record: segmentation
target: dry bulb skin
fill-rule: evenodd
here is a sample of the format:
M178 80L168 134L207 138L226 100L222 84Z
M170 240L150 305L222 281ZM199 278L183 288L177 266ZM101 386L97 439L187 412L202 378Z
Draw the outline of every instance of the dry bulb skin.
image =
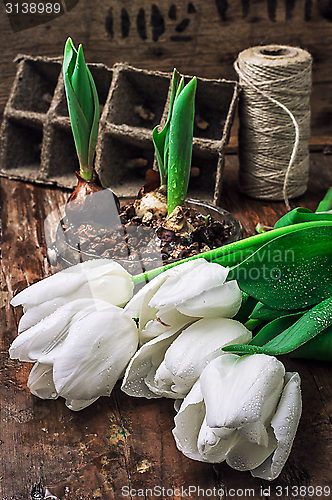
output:
M100 223L107 222L110 218L114 218L118 214L120 206L119 201L112 191L104 188L101 184L97 175L93 171L93 177L89 182L82 178L80 174L76 173L78 181L77 185L69 197L65 206L66 220L72 224L78 226L83 223L91 223L96 222Z
M149 216L150 221L152 218L157 219L167 216L167 202L165 190L160 188L153 191L146 193L141 199L135 200L134 205L135 212L136 216L142 218Z
M188 241L188 243L191 242L191 236L194 230L193 226L189 223L185 216L183 208L178 205L173 211L167 218L165 222L162 227L167 230L174 231L176 236L180 236Z

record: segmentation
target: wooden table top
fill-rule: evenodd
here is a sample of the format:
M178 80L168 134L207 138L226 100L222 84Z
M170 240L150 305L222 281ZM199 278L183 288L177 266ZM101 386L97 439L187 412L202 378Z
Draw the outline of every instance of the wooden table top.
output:
M2 215L1 320L1 366L0 402L1 408L0 444L0 491L2 500L30 500L33 486L40 483L59 499L87 499L154 498L147 489L153 489L163 499L193 498L250 498L332 499L332 364L281 357L288 371L298 371L302 379L303 412L291 454L280 476L273 482L263 481L252 477L249 472L237 472L223 463L215 465L197 462L184 457L176 448L171 431L175 413L172 400L150 400L131 398L121 392L118 384L109 398L100 398L97 402L81 412L72 412L66 407L62 398L55 401L41 400L31 395L25 384L32 365L9 359L8 349L17 333L17 324L22 311L11 308L9 301L16 292L54 272L47 262L43 223L46 216L66 201L67 193L58 190L2 179ZM237 155L227 155L221 206L235 215L243 224L247 235L254 234L256 223L272 226L286 211L283 203L252 200L239 194L237 188ZM310 185L305 195L291 202L293 206L305 206L314 210L332 183L332 156L315 153L311 155Z

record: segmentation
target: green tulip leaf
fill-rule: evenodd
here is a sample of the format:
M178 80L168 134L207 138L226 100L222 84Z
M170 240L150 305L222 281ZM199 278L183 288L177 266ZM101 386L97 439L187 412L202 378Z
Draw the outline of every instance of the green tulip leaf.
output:
M294 313L281 316L274 319L261 328L260 330L253 338L249 343L251 345L262 346L273 339L278 335L283 332L297 321L304 313Z
M304 358L325 361L332 361L332 325L319 334L295 350L290 353L289 356L295 358Z
M183 205L187 192L189 181L192 153L193 128L194 124L194 111L195 95L197 84L197 80L195 77L178 93L183 84L180 82L176 98L175 99L172 117L170 125L169 152L167 196L168 208L168 214L172 213L176 206Z
M175 102L177 100L180 94L184 88L184 77L181 77L180 81L177 86L175 98Z
M84 115L89 127L91 127L93 119L93 101L91 98L91 88L83 53L81 44L78 49L74 70L70 79L71 85L75 93L77 99L80 104L81 109Z
M97 91L95 83L91 73L88 67L86 67L88 76L90 83L94 105L93 119L90 134L89 142L88 165L92 169L95 152L97 143L99 128L100 113L99 106L99 100Z
M275 224L274 229L287 226L293 224L308 222L322 221L326 220L328 221L332 221L332 213L314 213L310 210L302 207L298 207L279 219Z
M264 321L271 321L281 316L285 316L289 314L289 310L279 310L272 308L269 307L265 304L261 302L257 302L256 306L255 306L250 315L250 319L258 319ZM295 312L305 312L305 310L299 310Z
M300 226L298 231L290 231L291 228L284 228L287 232L262 246L248 258L239 264L233 267L229 274L228 279L236 279L241 290L273 309L291 311L308 308L332 295L332 276L331 272L332 266L332 223L327 221L323 223L319 221L318 223L312 223Z
M255 345L239 345L225 346L222 350L226 352L234 352L244 354L262 353L275 356L290 353L312 339L331 325L332 325L332 297L321 302L304 314L294 323L279 334L261 346ZM265 338L268 339L273 329L269 332L265 331ZM264 340L262 333L261 341L255 340L261 344ZM280 318L286 325L288 320ZM279 320L275 320L277 325Z

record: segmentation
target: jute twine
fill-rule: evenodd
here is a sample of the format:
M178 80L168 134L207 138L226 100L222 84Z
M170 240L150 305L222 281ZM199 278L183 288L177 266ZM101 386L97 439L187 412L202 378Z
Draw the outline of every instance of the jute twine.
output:
M312 59L309 53L299 48L276 45L248 48L239 54L234 66L239 76L241 91L239 109L240 119L239 142L239 156L240 164L239 183L241 191L255 198L271 200L283 200L290 210L289 199L299 196L305 192L307 186L309 167L310 109L311 73Z

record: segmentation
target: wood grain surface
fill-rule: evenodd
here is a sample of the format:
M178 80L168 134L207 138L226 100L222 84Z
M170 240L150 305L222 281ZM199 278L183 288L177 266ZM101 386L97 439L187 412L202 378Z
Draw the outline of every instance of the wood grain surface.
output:
M28 500L33 486L40 483L60 500L142 498L182 499L227 498L290 498L298 500L323 498L331 500L332 494L324 495L318 487L328 487L332 490L332 428L332 368L331 364L281 357L288 371L299 371L302 381L303 413L290 457L279 478L271 483L253 478L250 474L235 471L225 464L205 464L187 459L176 448L171 432L174 414L173 401L164 399L151 401L128 397L116 387L110 398L100 398L95 404L80 412L75 413L66 408L62 397L55 401L43 401L31 395L26 384L31 365L8 359L8 349L17 333L17 324L22 311L11 307L8 301L20 290L54 272L47 264L44 225L45 217L65 202L69 193L2 178L2 247L0 305L1 336L0 340L1 364L0 404L1 408L0 445L0 499L5 500ZM230 211L243 223L247 235L254 234L256 223L272 225L286 211L282 202L262 202L242 196L237 189L237 155L227 155L221 206ZM332 157L317 153L311 155L311 174L307 193L299 199L292 201L293 206L300 205L314 209L332 182ZM151 491L156 487L159 494L152 497Z
M311 102L312 114L312 135L332 137L332 79L330 60L332 45L332 8L329 0L287 0L280 2L273 0L144 0L87 0L71 1L67 0L61 3L68 5L67 13L48 22L28 29L22 29L34 25L35 17L21 14L22 31L13 32L4 5L1 6L0 23L0 44L1 48L0 63L0 113L2 113L10 92L16 69L13 59L19 53L54 57L62 55L65 41L71 35L76 45L83 43L87 62L100 62L110 66L117 62L127 62L139 68L170 71L175 67L182 73L212 78L238 79L232 65L239 52L251 46L270 44L297 45L307 50L313 55L313 89ZM6 0L5 4L17 5Z

